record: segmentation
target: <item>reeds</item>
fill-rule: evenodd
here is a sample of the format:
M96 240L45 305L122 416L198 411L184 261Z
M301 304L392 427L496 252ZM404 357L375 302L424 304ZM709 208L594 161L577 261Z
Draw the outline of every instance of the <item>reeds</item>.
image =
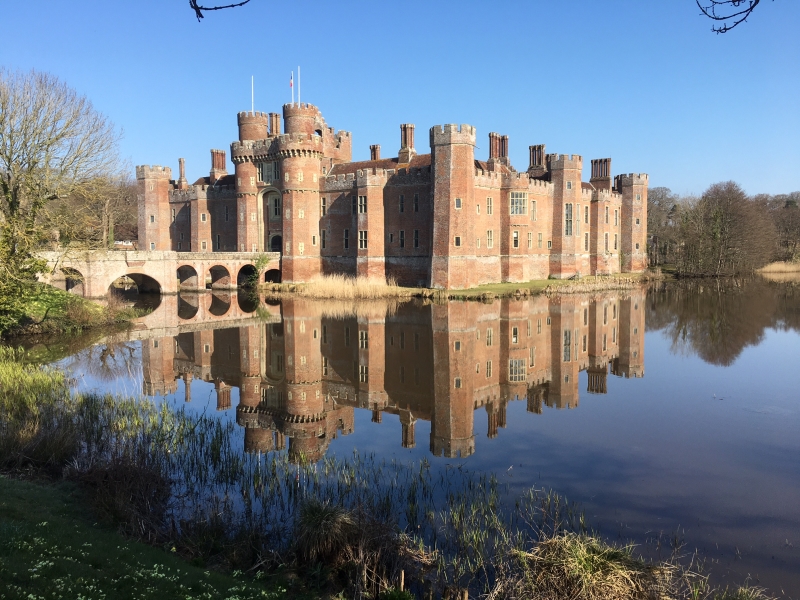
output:
M765 274L788 273L800 273L800 262L796 262L776 261L778 262L773 262L757 270L758 273Z
M303 284L274 284L268 288L275 292L290 292L297 295L311 298L334 299L360 299L408 298L421 294L419 289L398 286L393 278L386 279L378 277L354 277L341 274L320 275Z

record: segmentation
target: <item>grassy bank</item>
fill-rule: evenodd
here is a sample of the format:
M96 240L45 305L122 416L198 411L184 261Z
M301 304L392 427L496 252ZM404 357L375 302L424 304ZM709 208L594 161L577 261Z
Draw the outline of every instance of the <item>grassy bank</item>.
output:
M172 552L123 538L116 532L87 518L85 507L86 502L77 486L64 483L47 485L34 482L13 480L0 476L0 581L1 597L10 599L59 598L206 598L274 599L287 597L286 588L274 583L267 586L249 577L224 575L188 564Z
M105 306L66 292L45 284L37 284L31 295L31 299L26 305L26 314L4 331L0 331L0 337L5 338L34 335L63 334L74 334L95 327L115 325L124 323L140 315L137 310L111 301Z
M452 468L436 471L425 461L396 463L356 452L348 458L327 457L312 465L299 452L241 454L240 426L149 401L73 394L61 373L22 364L19 354L0 349L0 470L73 484L96 521L114 527L130 538L150 543L203 568L264 578L289 568L303 583L301 588L340 598L458 598L533 599L702 599L721 598L705 578L680 565L676 556L654 563L638 558L632 546L612 546L587 530L581 511L554 493L532 489L513 499L493 475ZM38 567L22 555L15 572ZM408 587L415 596L400 595L399 587ZM29 555L30 560L40 561L44 555ZM74 544L65 540L62 547L74 549ZM94 545L93 530L86 541Z

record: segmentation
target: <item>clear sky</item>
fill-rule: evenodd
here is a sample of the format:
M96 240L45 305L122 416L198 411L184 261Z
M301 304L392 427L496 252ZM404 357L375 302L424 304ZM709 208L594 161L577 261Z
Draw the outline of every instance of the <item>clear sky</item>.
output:
M210 13L198 24L186 0L23 0L1 0L0 65L14 69L35 69L53 73L86 96L124 131L121 154L133 164L163 164L177 169L177 157L186 157L189 181L209 172L211 147L227 149L237 136L236 112L250 109L250 76L255 75L255 110L277 112L290 99L289 74L302 67L302 100L318 105L330 126L353 132L354 160L369 158L369 144L381 144L383 157L397 155L400 123L415 123L417 152L428 152L428 129L437 123L470 123L478 128L477 158L487 158L489 131L509 135L511 161L519 171L528 168L527 146L545 142L548 152L582 154L588 179L589 158L612 157L612 173L648 172L651 186L667 186L680 193L700 193L711 183L733 179L751 193L781 193L800 190L800 3L796 0L764 0L747 23L724 35L714 35L692 0L637 0L507 1L437 0L397 3L373 1L252 0L246 7Z

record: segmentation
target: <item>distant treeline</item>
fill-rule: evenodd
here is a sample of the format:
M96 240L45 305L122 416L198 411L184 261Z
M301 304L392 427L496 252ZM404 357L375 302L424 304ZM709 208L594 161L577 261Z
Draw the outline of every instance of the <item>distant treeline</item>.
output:
M749 196L734 182L712 184L700 197L676 195L667 187L651 188L648 195L648 215L649 257L651 266L674 265L679 276L721 276L751 272L773 261L792 261L800 259L800 192L772 196L767 194Z

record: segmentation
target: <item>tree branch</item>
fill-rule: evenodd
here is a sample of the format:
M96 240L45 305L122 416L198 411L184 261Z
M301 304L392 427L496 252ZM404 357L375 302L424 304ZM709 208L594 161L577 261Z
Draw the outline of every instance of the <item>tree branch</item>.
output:
M197 0L189 0L190 6L195 12L198 22L205 17L201 11L211 11L239 7L246 4L251 0L244 0L240 2L227 5L213 6L208 7L199 5Z
M716 33L726 33L738 25L746 20L759 4L761 0L703 0L710 3L705 5L701 4L701 0L696 0L696 4L703 14L714 21L723 23L721 26L712 26L712 30Z

